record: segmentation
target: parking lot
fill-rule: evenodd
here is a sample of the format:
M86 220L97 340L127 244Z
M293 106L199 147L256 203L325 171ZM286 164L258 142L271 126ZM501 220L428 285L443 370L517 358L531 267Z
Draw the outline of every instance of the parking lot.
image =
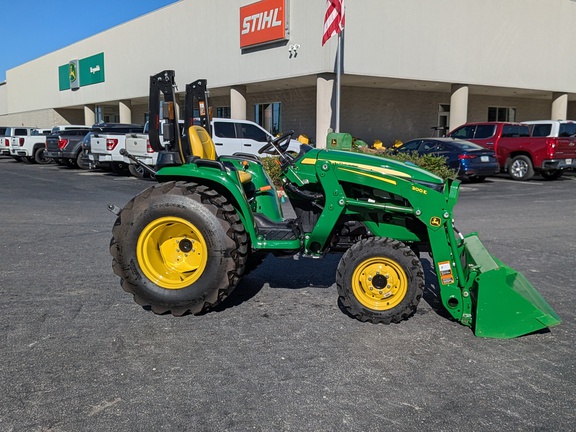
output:
M427 255L423 255L428 288L415 316L400 324L387 326L360 323L339 310L334 282L339 255L320 260L267 258L261 267L243 279L232 295L214 311L201 316L157 316L134 303L112 271L108 248L115 216L106 209L108 202L120 206L154 182L97 171L74 170L56 165L28 165L0 157L0 286L1 302L0 431L248 431L495 431L576 431L575 313L572 302L576 275L576 176L572 173L556 181L545 181L537 176L529 182L514 182L502 176L477 184L463 184L455 213L457 226L463 233L477 231L486 247L502 261L524 273L564 321L549 331L510 340L477 339L470 329L448 319L435 296L434 278Z

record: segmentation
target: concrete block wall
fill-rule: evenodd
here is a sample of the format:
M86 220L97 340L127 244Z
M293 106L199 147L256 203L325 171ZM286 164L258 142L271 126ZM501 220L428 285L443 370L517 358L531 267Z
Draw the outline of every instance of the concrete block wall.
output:
M41 110L15 114L9 114L0 116L0 124L7 126L47 127L52 127L57 125L76 124L84 125L84 114L83 110L71 109L44 109L46 110Z

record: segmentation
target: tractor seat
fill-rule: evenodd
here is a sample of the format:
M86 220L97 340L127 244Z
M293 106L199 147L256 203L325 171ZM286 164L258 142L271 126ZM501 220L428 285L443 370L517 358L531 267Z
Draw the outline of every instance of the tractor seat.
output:
M193 155L202 159L217 160L216 151L214 143L207 131L202 126L194 125L189 127L188 134ZM237 171L242 184L248 183L252 180L252 176L250 173L243 171Z

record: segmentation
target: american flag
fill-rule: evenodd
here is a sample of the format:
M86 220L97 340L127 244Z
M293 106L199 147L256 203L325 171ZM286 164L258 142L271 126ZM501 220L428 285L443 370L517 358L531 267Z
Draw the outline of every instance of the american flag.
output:
M345 11L344 0L326 0L326 10L324 20L324 24L322 42L322 47L334 34L340 34L344 28L345 22Z

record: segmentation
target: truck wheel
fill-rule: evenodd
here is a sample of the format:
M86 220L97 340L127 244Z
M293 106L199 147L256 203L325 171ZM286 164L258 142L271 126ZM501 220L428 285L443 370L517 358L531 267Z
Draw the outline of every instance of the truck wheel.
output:
M546 170L540 172L541 176L546 180L555 180L560 178L563 174L563 170Z
M45 148L39 147L41 148L37 148L34 152L34 159L36 163L41 164L48 164L52 162L52 159L50 158L45 157Z
M198 314L209 309L219 303L229 295L237 284L244 271L248 255L248 236L233 206L222 196L210 188L193 183L179 182L167 182L146 189L130 201L120 213L115 223L110 248L113 259L113 270L122 280L122 288L134 296L135 301L159 314L170 312L177 317L187 313Z
M147 173L141 166L137 165L129 164L128 169L131 175L137 178L142 179L147 177Z
M89 164L84 158L83 152L81 150L77 155L75 161L77 167L83 170L89 170L90 168Z
M511 160L508 166L508 173L512 179L522 181L526 181L532 178L534 174L534 171L532 163L529 157L523 155L519 155L511 159Z
M336 282L340 302L350 315L364 322L381 323L386 324L397 323L408 318L413 315L423 294L424 280L424 272L420 261L412 250L402 242L393 239L372 237L360 241L348 249L341 259L337 269Z

